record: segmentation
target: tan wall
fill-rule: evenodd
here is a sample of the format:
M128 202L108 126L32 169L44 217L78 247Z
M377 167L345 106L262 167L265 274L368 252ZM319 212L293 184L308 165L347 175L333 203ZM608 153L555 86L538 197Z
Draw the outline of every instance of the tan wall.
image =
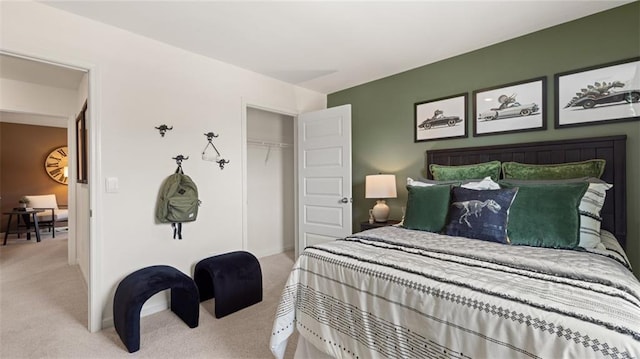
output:
M0 123L0 181L1 211L5 212L17 206L19 198L24 195L55 194L59 205L67 205L68 192L67 185L60 184L51 179L45 171L44 166L45 157L55 148L67 145L67 132L66 128L38 126L9 123ZM5 231L7 216L3 215L0 224Z

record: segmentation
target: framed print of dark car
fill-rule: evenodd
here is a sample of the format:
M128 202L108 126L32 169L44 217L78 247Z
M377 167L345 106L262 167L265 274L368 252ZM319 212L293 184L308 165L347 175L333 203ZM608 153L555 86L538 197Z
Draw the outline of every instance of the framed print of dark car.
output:
M490 135L511 132L546 130L546 77L542 77L474 91L474 102L474 136Z
M418 142L442 139L459 138L463 138L468 137L466 116L467 118L467 94L466 93L418 103L414 105L415 112L414 125L414 142Z
M555 128L599 124L612 121L621 121L640 120L640 57L630 59L558 74L555 75Z

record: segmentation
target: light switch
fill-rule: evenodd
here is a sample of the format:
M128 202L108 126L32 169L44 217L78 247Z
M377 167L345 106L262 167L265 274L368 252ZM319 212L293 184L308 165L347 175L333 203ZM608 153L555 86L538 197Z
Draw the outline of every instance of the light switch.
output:
M106 178L106 192L109 193L114 193L118 192L119 186L118 182L118 178L114 177L110 177Z

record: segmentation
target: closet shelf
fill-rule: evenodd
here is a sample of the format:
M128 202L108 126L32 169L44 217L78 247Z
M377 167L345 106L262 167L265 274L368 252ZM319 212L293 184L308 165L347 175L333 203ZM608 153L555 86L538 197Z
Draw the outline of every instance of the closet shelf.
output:
M269 147L278 147L283 148L290 147L293 145L289 143L288 143L269 141L260 140L254 139L247 139L247 144L252 145L264 146Z

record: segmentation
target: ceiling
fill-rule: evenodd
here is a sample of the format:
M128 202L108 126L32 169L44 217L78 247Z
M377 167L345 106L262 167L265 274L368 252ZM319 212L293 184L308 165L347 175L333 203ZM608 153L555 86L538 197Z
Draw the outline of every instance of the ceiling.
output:
M331 93L461 54L628 3L633 0L569 0L529 1L525 0L495 1L468 0L462 1L250 1L43 1L44 4L124 29L171 45L322 93Z

